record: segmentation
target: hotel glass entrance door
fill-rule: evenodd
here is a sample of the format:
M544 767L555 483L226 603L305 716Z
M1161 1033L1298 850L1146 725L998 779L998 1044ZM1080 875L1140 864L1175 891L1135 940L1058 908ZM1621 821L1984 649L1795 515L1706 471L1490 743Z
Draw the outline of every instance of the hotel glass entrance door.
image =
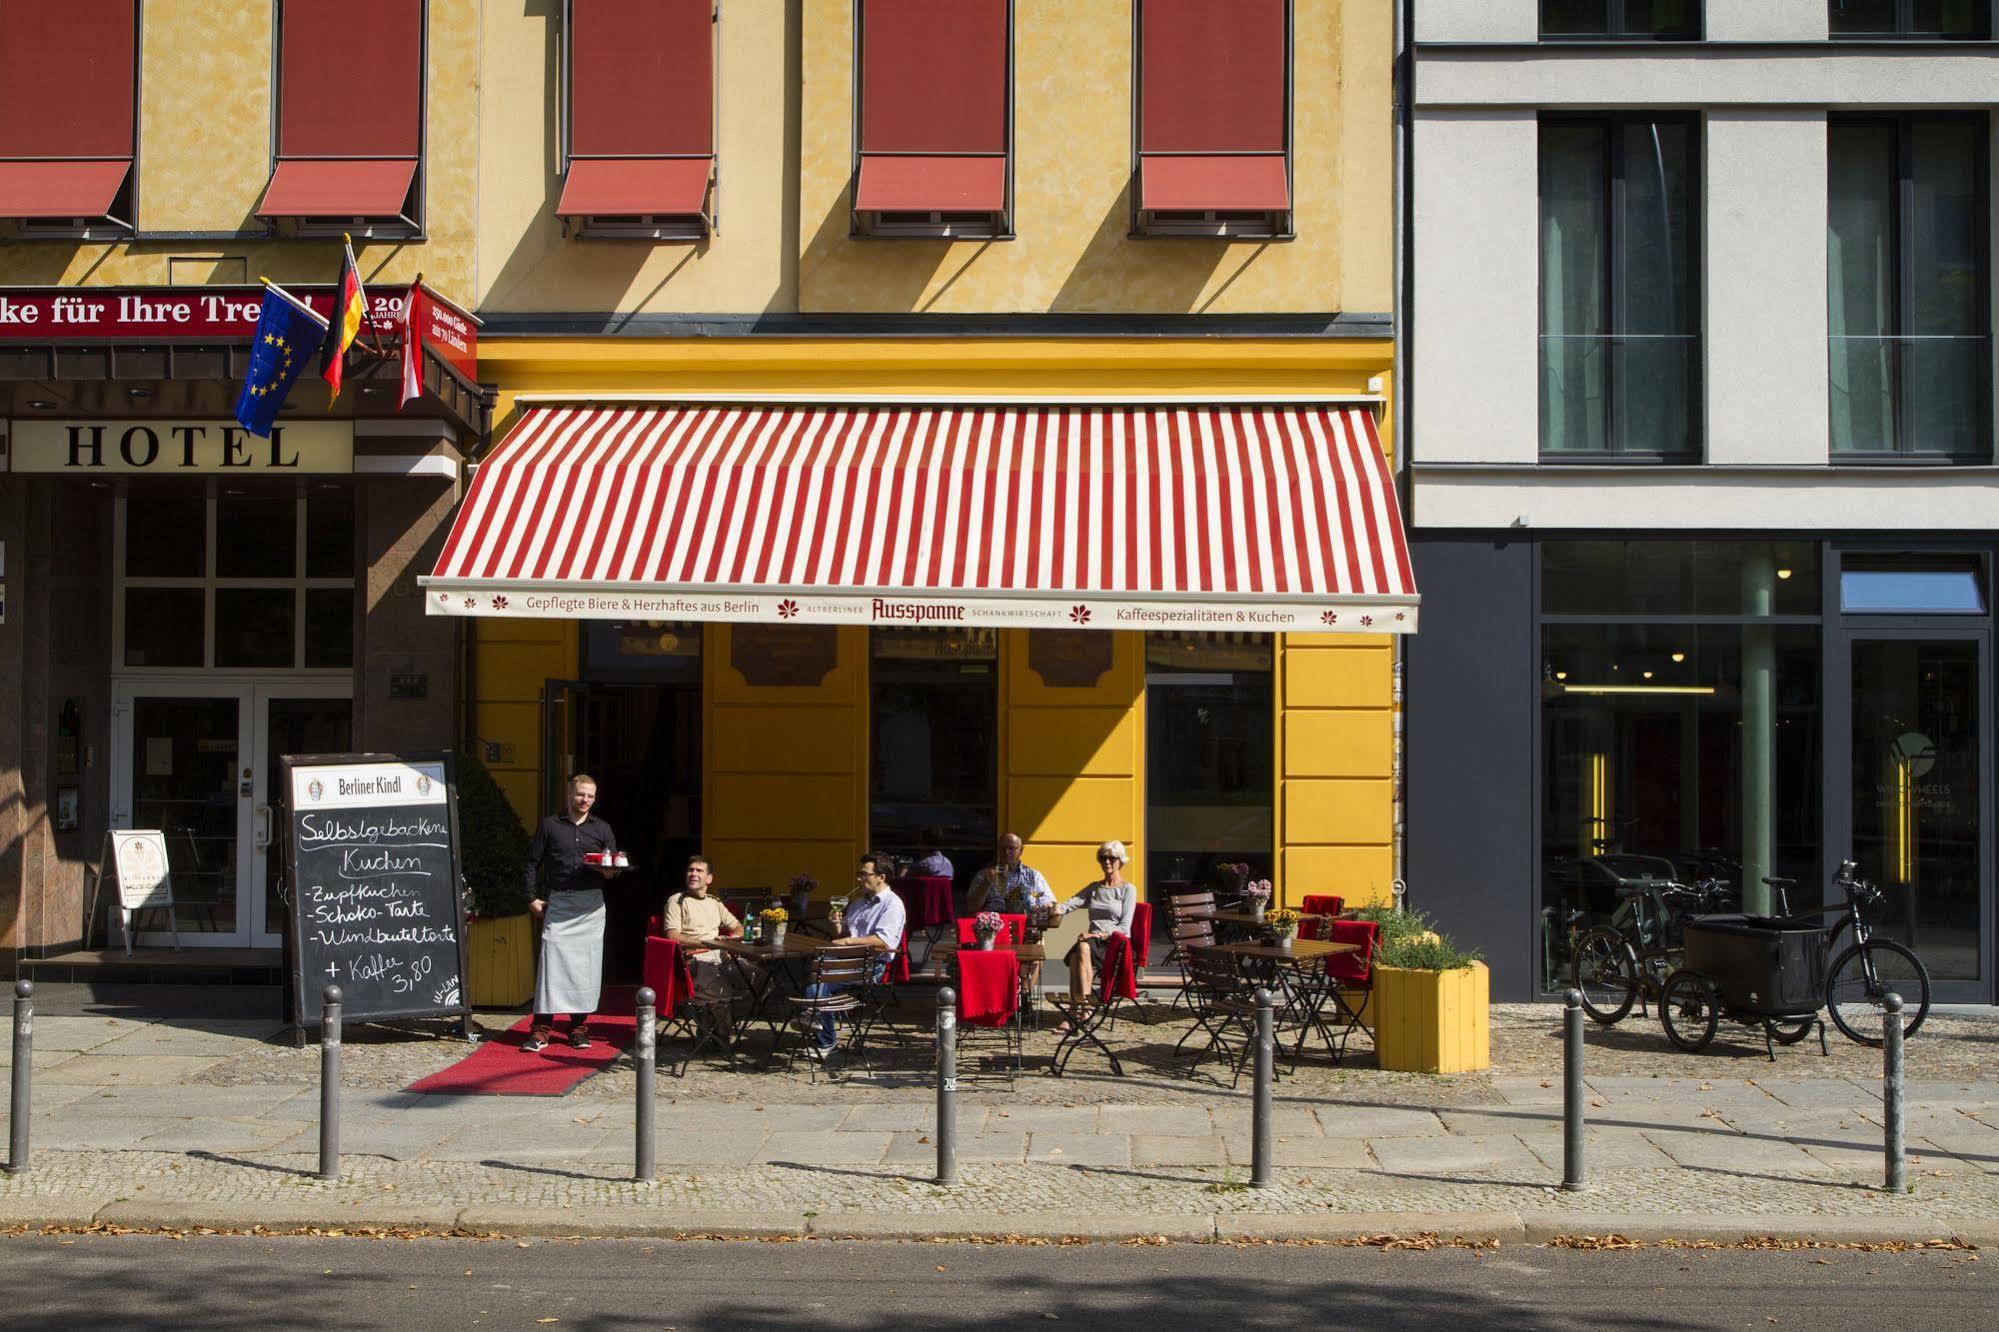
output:
M206 681L121 683L114 695L112 827L157 828L165 833L181 944L216 947L279 947L285 917L277 895L276 825L277 757L282 754L344 752L352 748L351 685L344 679L271 683ZM169 944L164 929L140 930L140 943ZM161 923L142 916L141 927Z

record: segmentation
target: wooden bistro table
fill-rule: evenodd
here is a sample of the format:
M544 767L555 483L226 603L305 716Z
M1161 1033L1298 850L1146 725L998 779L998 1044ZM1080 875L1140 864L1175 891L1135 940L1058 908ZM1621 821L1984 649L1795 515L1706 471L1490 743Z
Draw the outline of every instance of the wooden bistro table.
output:
M889 951L877 938L828 940L788 929L782 949L765 942L752 944L737 936L719 936L707 945L726 955L744 986L750 1001L745 1023L762 1022L776 1039L787 1017L778 1003L781 985L791 977L791 963L805 962L830 949L859 949L875 953Z
M1310 975L1324 971L1326 958L1359 951L1360 944L1297 938L1288 949L1271 944L1239 942L1216 945L1216 950L1238 958L1272 964L1282 1010L1299 1025L1298 1036L1292 1047L1291 1062L1295 1068L1308 1034L1316 1031L1337 1060L1337 1047L1321 1016L1330 987L1310 984Z

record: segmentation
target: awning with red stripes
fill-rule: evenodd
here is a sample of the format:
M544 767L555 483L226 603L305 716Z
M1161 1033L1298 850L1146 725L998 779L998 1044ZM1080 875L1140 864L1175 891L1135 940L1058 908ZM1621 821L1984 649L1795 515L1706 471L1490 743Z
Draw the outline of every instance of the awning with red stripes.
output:
M1369 406L1344 403L987 404L694 403L531 405L478 469L433 573L421 580L432 615L1278 632L1413 632L1418 602L1396 497Z

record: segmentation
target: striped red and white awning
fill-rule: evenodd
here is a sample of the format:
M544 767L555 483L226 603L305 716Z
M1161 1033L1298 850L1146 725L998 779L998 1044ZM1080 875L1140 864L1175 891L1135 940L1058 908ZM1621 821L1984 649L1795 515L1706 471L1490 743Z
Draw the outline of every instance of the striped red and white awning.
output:
M433 574L421 580L431 614L532 617L1341 632L1413 632L1418 604L1399 512L1370 407L1347 404L988 405L692 402L683 404L532 406L479 467Z

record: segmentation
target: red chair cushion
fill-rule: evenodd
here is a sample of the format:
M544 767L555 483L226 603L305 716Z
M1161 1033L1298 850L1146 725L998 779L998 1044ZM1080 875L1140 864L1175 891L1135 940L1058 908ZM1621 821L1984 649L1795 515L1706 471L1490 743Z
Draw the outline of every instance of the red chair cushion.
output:
M1343 909L1343 898L1335 895L1307 895L1302 898L1302 910L1307 913L1336 917ZM1307 919L1301 922L1299 937L1314 940L1332 938L1325 928L1328 922Z
M963 1024L984 1027L1002 1027L1014 1020L1019 1004L1019 967L1017 955L1011 950L997 949L992 951L966 950L957 954L959 1020Z
M1379 924L1372 921L1348 920L1329 921L1329 941L1361 945L1357 951L1333 955L1327 958L1327 974L1339 987L1352 989L1365 988L1371 984L1372 959L1379 936Z

